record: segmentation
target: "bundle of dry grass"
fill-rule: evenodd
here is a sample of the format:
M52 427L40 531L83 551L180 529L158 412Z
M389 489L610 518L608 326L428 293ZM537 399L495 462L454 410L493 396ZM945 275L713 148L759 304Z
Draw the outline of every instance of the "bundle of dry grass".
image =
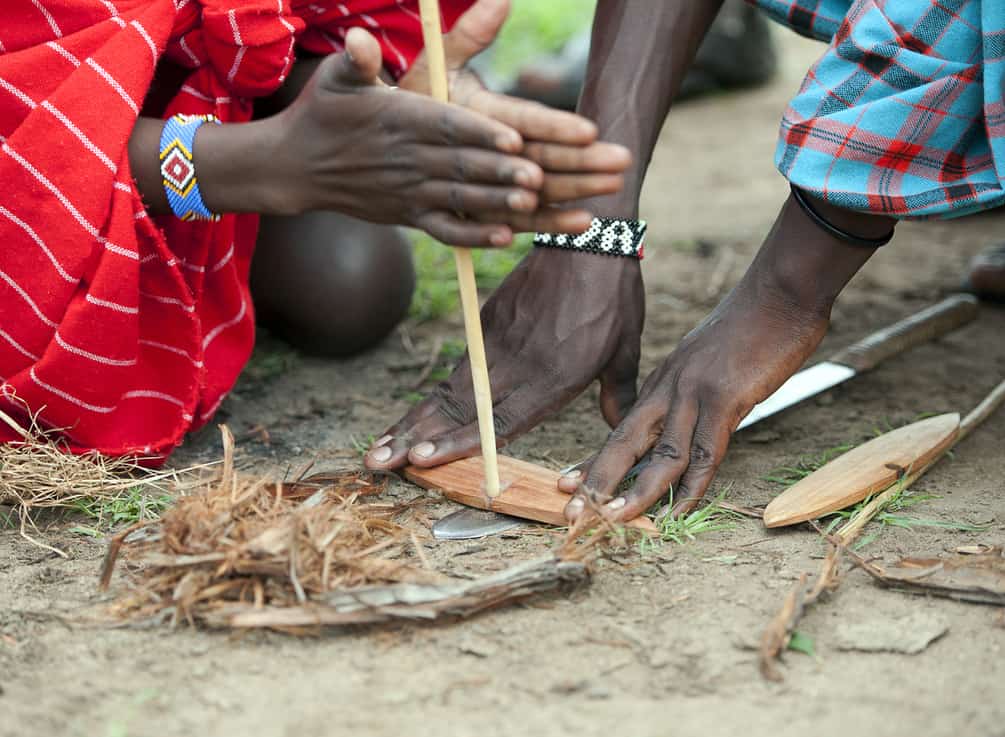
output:
M73 454L68 451L67 444L58 431L43 428L35 415L24 413L28 420L26 427L0 409L0 420L23 439L0 444L0 506L10 507L19 521L22 535L35 544L65 556L63 551L31 536L28 531L37 531L34 514L43 509L69 508L82 501L113 499L137 487L162 491L180 486L185 471L152 472L141 465L143 459L104 456L97 453Z
M233 471L233 441L225 431L225 456L221 473L204 491L181 499L157 521L134 526L112 540L102 573L102 587L107 586L120 553L128 560L128 590L113 603L112 614L125 619L182 622L221 627L265 627L293 631L312 626L465 615L555 587L564 582L585 580L588 571L582 562L565 562L550 556L483 579L454 581L429 569L416 536L403 525L409 516L418 515L421 504L389 503L370 498L384 490L387 480L357 471L331 474L289 483L250 478Z

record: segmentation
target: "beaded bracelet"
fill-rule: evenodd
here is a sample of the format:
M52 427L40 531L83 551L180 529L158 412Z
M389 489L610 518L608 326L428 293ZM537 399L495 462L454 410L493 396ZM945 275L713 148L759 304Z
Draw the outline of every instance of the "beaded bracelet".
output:
M643 243L647 225L645 221L617 218L608 218L594 217L588 230L580 235L539 233L534 237L534 246L568 249L607 255L643 258Z
M210 212L203 202L196 177L193 153L196 132L206 122L213 122L219 126L220 122L214 115L187 115L177 114L165 121L160 140L160 171L167 198L172 210L177 217L185 221L201 220L215 221L220 219L220 215Z

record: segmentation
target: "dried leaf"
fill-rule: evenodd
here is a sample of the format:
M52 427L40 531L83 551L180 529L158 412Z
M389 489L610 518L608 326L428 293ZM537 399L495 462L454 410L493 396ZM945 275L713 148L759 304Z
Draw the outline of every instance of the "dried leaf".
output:
M919 594L931 594L968 602L1005 605L1005 558L1002 547L995 547L984 553L958 554L948 558L904 558L887 567L871 563L855 556L855 562L883 585L907 592Z

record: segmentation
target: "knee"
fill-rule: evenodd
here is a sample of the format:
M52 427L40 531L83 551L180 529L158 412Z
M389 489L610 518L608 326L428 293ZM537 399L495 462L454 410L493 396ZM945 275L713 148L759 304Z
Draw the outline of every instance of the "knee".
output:
M321 355L344 356L360 352L377 344L407 315L415 284L410 245L401 230L386 226L377 226L333 213L321 212L295 217L263 217L255 256L253 261L251 282L260 321L305 352Z

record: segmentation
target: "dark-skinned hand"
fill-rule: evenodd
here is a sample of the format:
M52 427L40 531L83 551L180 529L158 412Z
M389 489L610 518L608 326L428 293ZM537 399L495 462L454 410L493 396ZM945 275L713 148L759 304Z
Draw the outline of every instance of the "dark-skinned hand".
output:
M326 56L294 102L277 115L260 122L271 130L272 172L282 186L276 188L276 204L268 211L287 215L310 210L334 210L373 222L403 224L423 229L444 242L469 246L506 246L512 239L511 221L517 222L537 209L544 175L537 164L519 156L524 141L512 127L463 107L438 103L423 95L388 88L378 80L382 57L376 40L362 29L352 29L346 37L346 53Z
M638 401L623 422L614 429L599 455L559 481L560 490L578 492L566 509L567 518L574 521L585 508L606 505L606 511L619 518L632 519L656 504L673 488L674 514L687 513L704 495L726 453L732 433L750 410L787 380L812 353L827 330L826 315L805 312L770 287L751 280L738 287L705 320L688 335L643 384ZM628 470L650 449L652 459L622 496L611 499Z
M638 260L541 248L533 250L487 301L482 312L497 437L501 445L534 427L543 418L566 405L599 376L601 382L600 407L608 424L616 425L634 401L644 312L644 297ZM479 453L479 438L469 365L465 358L451 376L380 438L364 459L370 469L397 469L409 462L419 466L432 466Z
M558 488L575 495L566 507L566 516L573 521L589 507L616 519L633 519L657 503L672 489L674 517L691 511L705 494L725 456L733 431L754 406L767 398L806 362L826 333L832 304L851 276L868 260L873 250L844 243L820 230L790 199L744 278L701 324L691 331L644 383L634 408L614 430L599 454L559 480ZM845 212L819 203L818 207L843 227L875 237L890 230L890 220ZM651 449L652 459L620 497L612 498L629 469Z
M623 187L623 172L631 165L631 155L624 146L597 141L597 125L582 116L552 109L538 103L487 91L478 76L466 67L470 59L491 45L507 17L510 0L478 0L456 23L444 40L451 101L468 109L490 117L518 131L526 142L521 155L537 163L545 173L539 196L539 208L531 213L509 213L505 221L518 231L562 232L579 233L589 228L591 213L582 207L564 210L556 206L562 203L618 192ZM423 52L399 83L401 88L425 94L429 92L428 63ZM483 222L499 220L504 213L481 213L473 216Z

